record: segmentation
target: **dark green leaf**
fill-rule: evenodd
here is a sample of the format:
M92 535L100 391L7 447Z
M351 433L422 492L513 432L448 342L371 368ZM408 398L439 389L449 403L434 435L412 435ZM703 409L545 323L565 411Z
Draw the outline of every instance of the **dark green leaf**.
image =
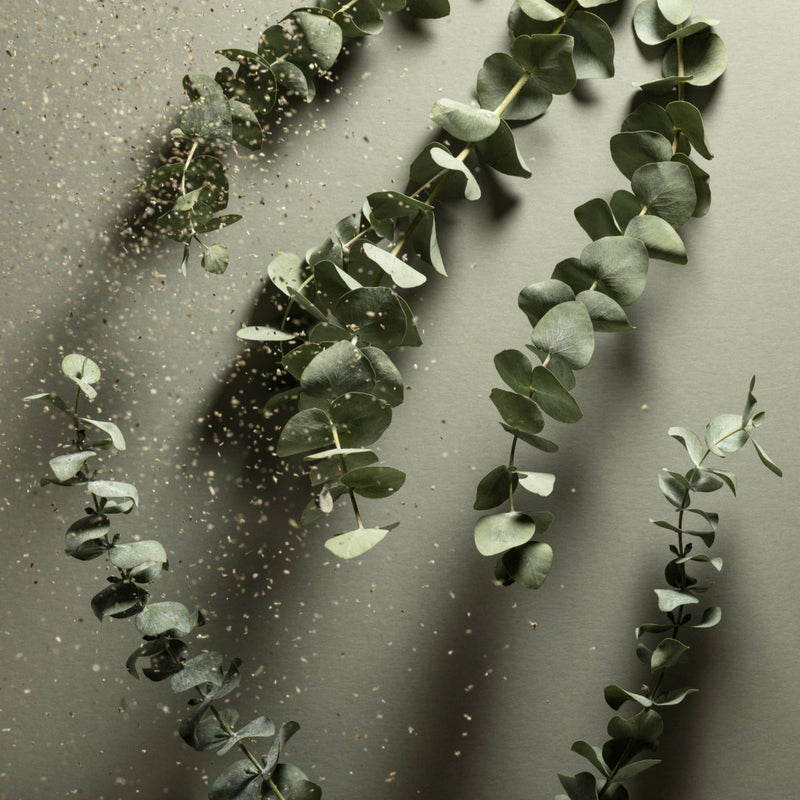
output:
M672 589L657 589L653 591L657 594L659 610L665 613L673 611L680 606L694 604L699 602L698 598L691 594Z
M403 402L404 386L402 375L391 360L382 349L375 347L362 347L361 352L369 361L375 375L375 384L371 393L380 399L385 400L390 406L395 407Z
M570 301L559 304L545 313L533 329L531 339L534 346L545 353L559 357L573 369L583 369L589 362L594 350L594 334L591 320L585 306L577 301ZM535 434L539 431L529 431Z
M366 198L372 210L372 215L379 220L403 217L414 217L420 212L433 212L433 206L398 192L388 191L383 191L370 194Z
M673 155L672 142L659 133L647 130L643 131L624 131L613 136L610 141L610 147L612 159L621 172L629 179L642 166L655 162L669 161Z
M112 583L93 597L91 601L91 608L96 617L101 621L106 616L118 618L126 618L138 613L144 606L149 595L146 591L130 581Z
M598 800L598 797L595 778L590 772L582 772L572 776L558 774L559 781L567 793L569 800Z
M482 108L493 110L499 107L509 92L527 72L507 53L494 53L485 60L477 78L477 89L478 99ZM502 113L502 119L516 121L529 121L543 114L552 102L552 93L542 87L536 81L528 80L514 99Z
M135 621L137 629L142 636L156 636L166 633L178 636L184 636L190 633L195 624L196 616L191 615L186 607L181 603L169 601L157 603L152 603L145 607L137 616Z
M532 389L531 381L533 374L531 362L527 355L515 349L507 349L494 356L494 365L503 381L512 389L519 394L529 397Z
M204 250L201 261L201 265L205 270L214 274L220 274L224 273L228 266L230 261L228 250L226 246L222 244L214 244Z
M317 408L308 408L300 411L288 420L281 432L276 448L276 454L281 458L310 450L314 450L329 446L334 442L331 427L331 422L324 410Z
M702 157L709 159L714 158L706 141L703 121L699 110L689 102L683 101L673 101L666 106L666 111L673 123L676 130L684 134L692 145Z
M630 700L636 702L644 708L647 708L653 705L652 700L647 696L630 692L617 685L607 685L604 690L604 696L607 703L613 710L617 710L626 702Z
M549 453L553 453L558 451L558 445L546 438L520 431L505 423L500 422L501 426L509 433L516 436L522 441L539 450Z
M663 218L649 214L635 216L625 228L624 235L630 237L638 239L645 244L650 259L658 259L673 263L686 264L688 259L683 241L673 227Z
M587 759L592 765L596 767L601 774L605 776L609 774L608 768L603 759L601 749L593 746L584 741L576 741L572 743L571 751L576 753Z
M388 287L361 287L353 290L343 295L336 304L335 313L338 319L363 341L388 351L403 343L407 332L407 323L405 311L398 295ZM339 347L344 353L344 345Z
M437 237L434 213L421 214L417 219L417 223L412 232L412 240L418 256L424 261L432 266L439 274L446 276L446 272L439 246Z
M624 229L630 221L633 218L642 212L643 206L641 202L632 194L624 190L617 190L612 196L610 204L611 208L619 226Z
M518 64L532 75L533 79L544 88L554 94L566 94L574 88L576 81L576 74L573 62L574 37L563 34L535 34L531 36L518 36L511 47L511 54Z
M524 14L534 20L541 21L552 21L559 20L564 16L563 11L545 0L517 0L520 8Z
M670 142L675 136L675 130L671 119L662 106L651 102L646 102L641 104L628 115L622 125L622 131L652 131L660 134Z
M619 236L620 232L616 224L610 207L606 201L600 198L595 198L575 208L574 215L579 224L593 240L608 236Z
M542 366L538 366L533 369L532 382L532 399L539 405L541 409L555 420L565 423L575 423L581 419L583 415L577 403L567 390L549 370Z
M303 394L313 401L326 407L328 402L347 393L370 391L375 384L375 377L368 360L364 358L359 349L351 342L336 342L314 357L303 372L300 383Z
M670 33L674 32L675 26L666 19L658 8L657 0L642 0L637 6L634 12L633 22L636 35L646 45L656 45L666 40Z
M80 560L91 560L105 554L111 546L105 538L110 529L108 517L101 514L92 514L83 517L70 525L65 535L65 552L70 556Z
M231 111L228 101L219 85L209 76L198 74L186 74L183 79L183 86L191 101L189 107L184 110L179 123L182 131L188 138L197 141L211 150L220 152L229 148L232 140L232 120Z
M232 134L233 140L242 146L252 151L260 151L262 144L262 130L259 122L251 107L237 100L229 99L232 118Z
M504 420L513 430L535 435L539 433L544 427L544 418L538 406L530 399L515 393L496 388L491 391L490 398Z
M576 298L580 302L585 305L591 319L593 327L596 332L620 332L633 330L624 311L618 303L609 296L600 292L587 290L579 293Z
M722 612L721 607L713 606L705 609L700 622L691 626L695 628L709 628L717 625L722 620Z
M561 304L574 300L575 295L571 288L563 281L551 278L528 286L522 289L518 297L518 305L528 318L532 326L536 325L549 310Z
M482 478L477 487L473 508L477 510L487 510L497 507L509 499L511 493L516 486L518 481L516 471L504 465L501 465L493 469Z
M481 157L487 164L500 173L523 178L529 178L531 173L516 146L513 133L507 122L502 119L496 131L488 138L478 142L477 149Z
M525 543L511 548L502 557L502 563L508 574L513 580L526 588L537 589L543 585L551 569L553 558L553 551L548 543L537 541Z
M683 477L667 471L662 471L658 473L658 482L660 490L667 500L673 505L678 508L683 508L688 505L690 487Z
M648 769L661 763L661 759L642 759L637 761L627 764L619 769L615 775L615 780L621 782L629 779L643 772Z
M679 689L674 689L660 693L655 701L655 706L668 706L677 705L683 701L687 696L698 691L698 689L692 688L683 688Z
M171 689L176 693L180 693L198 686L209 684L216 686L221 686L223 681L222 663L223 659L222 654L212 651L202 653L184 663L182 670L173 676L170 681Z
M341 476L341 481L359 495L373 499L378 499L390 496L400 489L405 482L406 474L401 470L385 466L374 466L373 465L354 468Z
M614 77L614 40L610 28L598 15L578 9L567 21L563 31L574 38L573 62L577 80L595 78L600 79ZM585 1L582 5L589 6Z
M646 709L641 711L633 717L627 719L617 716L610 721L607 727L607 732L612 738L632 741L651 748L657 747L659 738L663 730L663 721L659 714L651 709Z
M423 18L441 18L447 16L450 12L450 7L449 0L408 0L406 6L408 13L413 16Z
M350 392L337 398L330 404L329 413L331 419L336 426L342 447L351 448L365 447L376 441L391 423L392 410L388 403L370 394Z
M679 641L672 638L665 638L659 644L653 652L651 658L651 670L656 671L660 669L665 669L676 665L684 654L690 648Z
M622 306L630 305L636 301L644 290L649 262L645 246L640 240L624 236L602 237L586 246L581 255L581 267L597 281L597 289L607 294Z

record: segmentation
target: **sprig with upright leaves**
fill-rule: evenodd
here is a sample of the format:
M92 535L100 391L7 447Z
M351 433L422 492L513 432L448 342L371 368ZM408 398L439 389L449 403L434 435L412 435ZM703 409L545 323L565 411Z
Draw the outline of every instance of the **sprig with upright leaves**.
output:
M267 411L286 403L297 403L299 410L283 427L275 449L280 458L308 452L311 483L321 487L301 518L307 526L332 510L337 499L348 494L358 528L330 537L324 545L341 559L359 556L381 541L395 525L372 527L364 524L356 497L386 498L401 488L406 475L396 468L378 465L378 456L370 447L391 424L392 409L403 401L403 379L389 355L395 348L422 344L411 309L399 291L425 283L427 269L446 274L436 235L435 206L446 192L472 200L480 199L481 188L467 161L477 157L500 173L523 177L531 176L517 148L509 121L528 122L544 114L554 95L570 93L579 78L612 75L614 44L610 29L600 17L582 10L576 0L547 16L546 33L515 35L509 53L495 53L485 60L476 80L479 107L449 99L437 100L430 115L447 137L464 143L456 150L439 141L428 144L412 163L407 194L393 190L368 194L361 210L340 220L330 238L301 257L283 252L267 266L270 280L287 298L281 327L249 326L237 332L241 339L282 345L282 366L297 385L269 399ZM562 32L577 19L592 27L594 37L581 38ZM285 342L301 342L284 353ZM535 15L534 3L522 6Z
M178 726L182 739L196 750L216 750L220 756L236 747L244 757L228 766L211 785L209 800L318 800L322 790L294 765L279 762L283 747L300 726L294 721L285 722L277 731L272 721L263 716L237 728L238 713L232 706L218 703L239 686L241 660L234 657L226 667L219 652L205 651L189 659L189 647L183 639L204 622L202 614L174 601L150 602L150 594L144 587L156 581L169 566L165 547L156 540L120 541L120 534L111 534L110 516L129 513L140 503L137 488L128 483L100 478L90 464L100 450L127 448L124 436L115 423L81 416L80 403L82 395L93 401L98 394L94 386L102 377L98 364L83 354L71 354L62 359L61 372L78 386L72 407L56 393L40 393L24 398L28 401L38 400L67 414L74 430L69 452L55 457L48 462L54 476L42 479L41 484L85 488L92 499L83 516L70 525L66 533L65 548L66 554L83 562L105 556L118 574L108 577L109 585L91 599L91 609L97 618L132 618L143 642L129 657L126 664L129 673L138 679L137 660L150 659L142 673L152 681L168 680L174 693L196 692ZM271 737L272 742L267 754L259 757L248 748L247 740Z
M688 629L709 629L720 622L723 613L719 606L708 606L697 615L702 596L713 584L689 573L689 566L708 565L718 572L722 569L722 559L707 552L696 552L695 543L710 548L714 543L719 520L719 514L693 506L696 493L709 493L726 486L736 495L737 478L731 471L708 465L709 457L727 458L752 442L762 463L779 477L783 474L754 438L754 431L763 423L765 412L756 410L752 378L743 414L720 414L708 422L703 439L693 431L682 427L671 427L667 433L684 447L693 465L684 473L663 469L658 475L659 488L675 514L672 519L652 521L657 527L675 533L675 542L669 545L671 555L664 572L667 587L654 589L663 616L661 622L641 624L636 630L636 655L650 670L649 681L634 693L617 685L605 686L605 701L616 712L628 701L638 704L641 710L632 717L614 716L606 729L611 738L599 748L581 740L573 743L572 750L590 762L600 775L586 771L573 775L558 775L566 794L558 795L556 800L626 800L629 794L622 783L659 763L658 759L638 758L645 750L656 751L665 722L658 710L679 704L698 689L668 686L667 679L670 668L686 661L689 647L683 640ZM646 646L642 640L646 636L658 637L655 646Z
M221 157L235 145L255 152L262 148L262 128L276 109L282 109L293 96L310 103L316 94L316 83L336 64L346 40L380 33L384 24L380 12L405 12L415 17L437 18L450 14L449 0L319 0L317 7L300 6L262 32L255 51L231 48L215 51L237 65L236 72L225 66L216 75L186 74L182 83L190 102L181 115L178 127L171 132L176 158L152 171L136 188L147 195L147 217L155 217L155 231L184 245L181 269L185 275L193 240L202 247L201 267L212 273L224 273L230 261L227 247L220 243L206 245L200 237L224 228L242 219L240 214L221 214L228 206L229 188L228 173Z
M677 231L691 218L705 215L710 205L709 176L690 155L712 159L699 109L685 99L685 86L711 84L726 68L723 40L709 30L718 21L691 17L692 0L645 0L635 9L634 20L635 33L644 44L667 44L662 64L663 79L642 85L645 91L678 95L664 105L653 102L642 103L624 120L621 131L610 139L611 158L630 183L630 189L616 191L609 201L597 197L575 208L575 218L592 240L578 257L561 260L548 280L530 284L519 293L518 304L532 325L531 342L526 345L540 363L534 366L529 356L518 349L505 349L493 358L496 369L508 388L493 388L490 398L500 415L502 428L512 436L508 462L491 469L478 483L474 509L488 510L509 502L509 511L480 517L474 529L475 545L483 556L496 556L495 578L504 585L515 583L537 590L546 580L554 558L551 546L537 537L546 531L554 519L550 511L519 511L514 503L517 488L545 497L553 490L553 474L519 470L515 459L519 441L548 454L557 451L557 444L541 435L546 415L560 423L576 423L583 414L571 391L576 384L574 373L588 365L595 349L595 333L633 331L623 308L634 303L644 291L650 258L685 265L688 255ZM534 7L544 9L548 4L533 0Z

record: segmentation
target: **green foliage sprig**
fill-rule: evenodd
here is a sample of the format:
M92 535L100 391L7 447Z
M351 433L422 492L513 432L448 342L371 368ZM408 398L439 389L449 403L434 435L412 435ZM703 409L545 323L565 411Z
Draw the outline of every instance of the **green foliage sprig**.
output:
M85 562L105 555L118 574L108 577L109 585L91 599L91 610L101 622L105 617L132 618L143 642L127 659L126 666L131 675L138 678L137 661L149 658L149 666L141 670L150 681L169 681L171 689L178 694L193 690L197 697L191 699L178 727L181 738L196 750L216 750L220 756L235 748L245 757L229 765L212 784L208 797L216 800L319 800L322 790L295 765L279 762L281 751L300 726L294 721L285 722L277 731L273 722L263 715L237 728L238 712L231 706L218 703L239 686L241 658L233 658L226 667L221 653L207 650L191 658L185 637L205 622L202 614L174 601L151 602L146 586L156 581L169 566L165 547L156 540L120 541L120 534L111 534L110 516L129 513L140 503L137 489L129 483L102 479L89 465L99 450L127 448L124 437L116 423L82 417L79 408L82 395L93 401L98 394L94 386L101 378L100 367L91 359L81 354L71 354L62 359L62 373L79 387L72 407L56 393L41 393L24 398L29 401L38 400L65 413L71 420L74 435L69 452L55 457L49 463L54 477L43 478L41 484L86 488L92 500L82 517L70 525L66 533L65 552L72 557ZM273 740L267 753L259 758L247 747L247 740L269 737Z
M206 245L199 236L220 230L242 219L240 214L222 214L228 203L229 189L228 172L220 157L235 145L255 152L262 148L262 128L275 110L284 107L292 96L310 102L316 94L315 80L326 74L338 60L345 40L378 34L383 28L381 12L406 12L416 17L437 18L450 14L449 0L319 0L318 7L299 6L277 23L266 28L259 38L256 51L229 48L215 51L237 65L236 72L226 66L214 75L186 74L182 83L190 102L181 115L178 127L171 132L179 159L153 170L137 188L145 193L150 217L155 216L156 231L184 245L181 270L185 275L193 240L202 246L201 267L212 273L224 273L229 263L229 253L225 244Z
M623 122L621 131L610 139L611 158L630 183L630 189L616 191L609 201L597 197L575 208L575 218L592 240L578 258L568 258L558 263L550 279L525 286L517 300L532 326L531 343L526 346L540 362L535 367L527 354L512 348L496 354L493 364L508 388L493 388L490 398L502 418L501 425L512 437L508 462L489 471L479 482L473 508L486 511L508 502L510 511L481 516L474 529L475 544L481 555L496 556L495 578L504 585L515 583L537 590L545 581L553 563L553 551L549 544L533 537L545 532L554 519L550 511L517 511L514 498L518 487L543 497L551 494L555 478L552 474L518 470L515 450L520 441L546 453L556 452L557 444L541 435L546 415L561 423L576 423L583 414L571 391L576 384L574 372L587 366L595 349L595 333L633 331L623 308L637 301L644 289L650 259L686 264L688 255L677 231L691 218L705 215L710 205L709 176L689 155L712 159L700 110L685 99L685 85L709 85L723 73L726 63L724 43L709 27L718 21L691 16L692 0L645 0L636 7L633 24L638 38L647 45L667 44L662 63L662 79L644 84L641 89L658 94L677 94L666 106L650 101L640 104ZM536 25L543 24L549 3L531 2L539 10Z
M275 449L280 458L309 452L311 483L321 488L301 518L307 526L331 511L337 498L348 494L358 528L330 537L324 545L340 558L358 557L381 541L394 526L370 527L364 524L356 497L385 498L401 488L406 475L396 468L378 465L378 456L370 447L391 424L392 409L403 401L403 378L388 355L395 348L422 344L411 309L399 291L424 284L428 269L447 275L436 236L435 205L446 192L474 201L481 197L480 185L466 161L474 156L501 173L528 178L531 174L517 148L509 121L528 122L544 114L554 95L570 93L579 78L613 75L614 42L609 27L600 17L580 9L598 3L573 0L559 10L547 3L546 33L515 35L509 53L495 53L486 59L477 77L478 107L450 99L437 100L429 116L448 136L463 143L457 151L438 141L428 144L411 164L408 193L389 190L368 195L361 210L341 219L328 239L302 256L284 252L268 265L269 279L288 298L281 327L249 326L237 332L243 340L281 344L282 366L296 385L272 397L265 410L296 402L299 409L283 427ZM583 37L562 32L579 20L595 34ZM513 8L538 16L541 4L527 2ZM286 353L283 343L303 340Z
M677 538L669 547L671 555L664 571L667 587L654 589L663 616L661 622L641 624L636 630L636 655L650 670L649 682L636 693L615 685L605 686L605 701L615 712L628 702L639 704L641 710L631 717L614 716L606 729L611 738L599 748L581 740L574 742L571 749L590 762L600 775L585 771L572 776L558 775L566 794L557 796L556 800L624 800L629 796L622 783L659 763L658 759L637 757L647 750L656 750L665 723L658 709L677 705L698 689L681 687L669 688L666 684L667 673L673 667L686 661L689 647L682 639L686 629L709 629L720 622L723 613L719 606L708 606L698 615L688 610L699 606L702 594L713 584L690 575L688 568L692 565L709 565L718 572L722 569L722 559L708 552L696 553L695 542L710 548L715 540L719 519L718 513L693 506L695 494L713 492L725 486L735 495L737 490L736 476L729 470L708 466L709 456L724 458L738 452L751 441L763 465L778 476L783 474L754 438L754 431L764 420L765 412L756 410L752 379L742 415L720 413L707 424L702 440L694 431L680 427L669 428L668 434L684 447L692 463L691 469L684 473L663 469L658 475L659 488L677 516L669 520L651 520L657 527L673 532ZM641 640L646 636L658 637L655 646L649 647Z

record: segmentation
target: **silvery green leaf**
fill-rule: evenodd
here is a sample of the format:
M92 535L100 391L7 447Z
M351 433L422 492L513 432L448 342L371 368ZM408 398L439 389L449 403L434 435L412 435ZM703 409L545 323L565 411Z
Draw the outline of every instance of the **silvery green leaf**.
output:
M123 451L127 448L124 437L117 425L109 421L102 421L85 418L80 418L81 422L92 426L101 430L110 437L113 445L118 450Z
M514 511L505 513L482 516L475 525L474 538L476 547L481 554L485 556L497 555L511 548L524 544L530 540L536 531L536 524L532 517L523 513Z
M57 480L62 482L68 480L76 475L82 468L87 459L97 454L93 451L80 451L82 452L72 453L54 457L49 461L49 465Z
M491 110L476 108L457 101L446 99L441 99L434 104L430 117L433 121L451 135L464 142L477 142L488 137L497 130L501 118Z
M93 360L81 354L71 354L64 357L61 364L63 374L78 385L81 390L91 401L98 395L92 385L98 382L101 376L100 368ZM37 398L42 397L37 394Z
M377 528L358 528L358 529L329 538L324 544L326 548L339 558L346 559L355 558L362 555L377 545L387 534L389 530Z
M543 585L551 569L553 560L553 551L549 544L539 541L530 541L514 547L502 555L502 564L509 576L517 583L529 589L538 589Z

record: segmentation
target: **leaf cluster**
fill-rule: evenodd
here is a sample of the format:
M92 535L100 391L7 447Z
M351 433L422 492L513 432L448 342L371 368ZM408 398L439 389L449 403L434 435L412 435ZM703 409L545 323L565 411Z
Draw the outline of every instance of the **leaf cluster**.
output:
M91 609L100 622L106 617L132 618L143 641L125 662L129 673L138 679L137 661L147 659L148 665L141 670L145 677L156 682L169 680L171 689L178 694L192 689L198 697L190 699L178 731L185 742L197 750L216 750L221 756L236 746L246 757L229 765L211 785L209 800L277 800L290 797L299 800L318 800L322 790L295 766L278 762L285 743L300 728L296 722L287 722L276 732L273 722L262 716L237 728L238 712L228 704L219 708L215 705L238 687L240 659L235 658L224 668L222 654L207 651L191 658L185 638L206 622L199 611L192 612L182 603L171 601L151 602L147 586L156 581L169 566L165 547L155 539L121 542L119 534L111 534L110 515L130 513L139 502L138 492L132 484L102 479L87 465L98 449L127 449L123 434L113 422L94 420L79 416L79 403L82 396L94 401L101 372L96 362L82 354L70 354L61 361L62 373L78 386L75 404L71 407L56 393L41 393L24 398L28 401L39 400L60 410L70 418L74 432L70 453L54 457L49 464L55 478L43 478L42 485L84 486L93 500L83 516L70 525L65 536L65 553L83 562L105 556L118 573L107 578L109 584L91 599ZM257 759L246 746L248 739L273 738L268 753ZM88 442L88 428L104 433L108 438Z
M592 240L578 256L557 263L550 279L528 285L518 295L518 305L532 325L529 354L510 348L495 355L496 371L508 388L493 388L490 397L501 417L501 427L513 437L509 464L492 468L479 482L474 507L485 511L509 501L511 511L481 517L475 527L475 543L482 555L496 555L495 578L506 586L516 582L529 588L539 588L547 577L553 557L551 546L531 538L544 530L531 522L519 525L520 517L533 520L532 514L514 511L514 494L518 486L529 488L514 463L518 441L546 453L557 451L557 444L541 435L547 417L561 423L575 423L583 417L580 408L571 391L576 386L575 372L587 367L594 353L596 333L633 331L624 308L634 304L644 291L650 259L686 264L686 249L678 231L690 218L704 216L710 205L709 175L694 160L693 155L712 159L700 110L683 98L684 83L691 81L683 75L683 54L678 59L678 70L685 79L672 84L679 96L663 105L650 101L641 104L625 118L620 131L610 139L610 156L629 183L629 188L617 190L610 199L594 198L574 209L576 220ZM700 25L683 19L676 24L666 23L673 33L683 32L682 36L663 36L669 47L684 46L695 37L707 38L709 20ZM539 0L518 3L521 11L533 11L536 25L555 13L550 4ZM643 29L642 7L648 7L649 0L637 7L637 33L648 44L652 37ZM673 17L681 15L669 5Z
M573 775L558 775L566 794L558 796L556 800L626 800L628 793L622 783L660 763L658 759L639 757L644 751L656 751L664 725L660 710L680 703L698 690L691 687L667 688L664 683L669 669L688 660L689 646L681 639L684 629L708 629L722 620L722 608L712 605L697 613L703 595L713 584L690 573L691 566L707 565L717 572L722 570L722 559L708 552L697 552L695 544L710 548L714 541L719 520L718 513L694 507L693 502L698 493L706 494L725 487L736 495L737 483L733 472L706 465L709 455L724 458L741 450L748 442L752 442L762 463L779 477L782 473L755 441L754 431L763 422L765 412L756 410L752 379L742 414L719 414L708 423L702 438L688 428L672 427L667 433L684 447L693 466L684 473L663 469L658 475L659 488L675 514L671 520L653 520L654 524L675 534L675 542L669 545L670 557L664 571L666 588L655 588L661 620L640 625L636 630L636 657L650 669L649 681L639 691L631 691L614 684L605 687L604 698L615 712L629 701L639 705L638 713L630 717L614 716L607 725L608 740L599 748L581 740L574 742L571 750L589 761L600 775L586 771ZM655 637L655 644L645 645L644 637Z
M333 509L336 499L349 494L359 528L331 537L324 545L342 559L360 556L384 538L390 527L374 528L363 525L355 496L383 498L399 489L406 477L399 469L378 465L378 455L369 448L391 423L392 409L403 401L403 379L388 354L400 347L416 347L422 343L412 311L400 291L423 285L430 269L444 276L446 272L436 233L436 202L445 187L471 201L481 197L481 189L467 158L476 157L501 173L523 177L531 175L516 146L509 122L529 122L544 113L554 95L569 92L576 84L575 37L559 32L577 12L575 3L548 22L548 33L515 34L509 53L497 52L486 59L475 81L479 107L450 99L436 101L429 116L451 137L464 143L458 151L439 141L432 142L413 160L407 192L391 190L368 194L360 210L340 220L326 241L301 256L282 252L267 266L269 279L287 298L282 326L247 326L236 334L243 340L280 344L283 368L297 385L271 398L265 409L270 411L287 402L299 408L282 429L276 450L278 457L309 453L311 484L321 487L303 514L302 522L308 525ZM558 405L563 398L545 370L535 371L537 386ZM523 485L539 481L534 474L523 476ZM513 518L515 530L529 523Z
M159 233L184 245L181 269L185 275L193 239L202 246L201 266L211 273L224 273L229 263L228 248L223 244L206 245L199 236L220 230L240 220L242 215L221 213L228 207L229 179L222 157L234 145L254 152L262 149L262 129L275 109L295 96L309 103L316 95L316 82L334 66L346 40L380 33L383 26L382 12L402 11L417 17L437 18L449 14L449 0L320 0L318 7L300 6L261 33L255 50L228 48L215 51L236 66L221 68L214 77L202 74L186 74L182 84L189 100L172 135L176 146L185 155L150 172L137 188L146 195Z

